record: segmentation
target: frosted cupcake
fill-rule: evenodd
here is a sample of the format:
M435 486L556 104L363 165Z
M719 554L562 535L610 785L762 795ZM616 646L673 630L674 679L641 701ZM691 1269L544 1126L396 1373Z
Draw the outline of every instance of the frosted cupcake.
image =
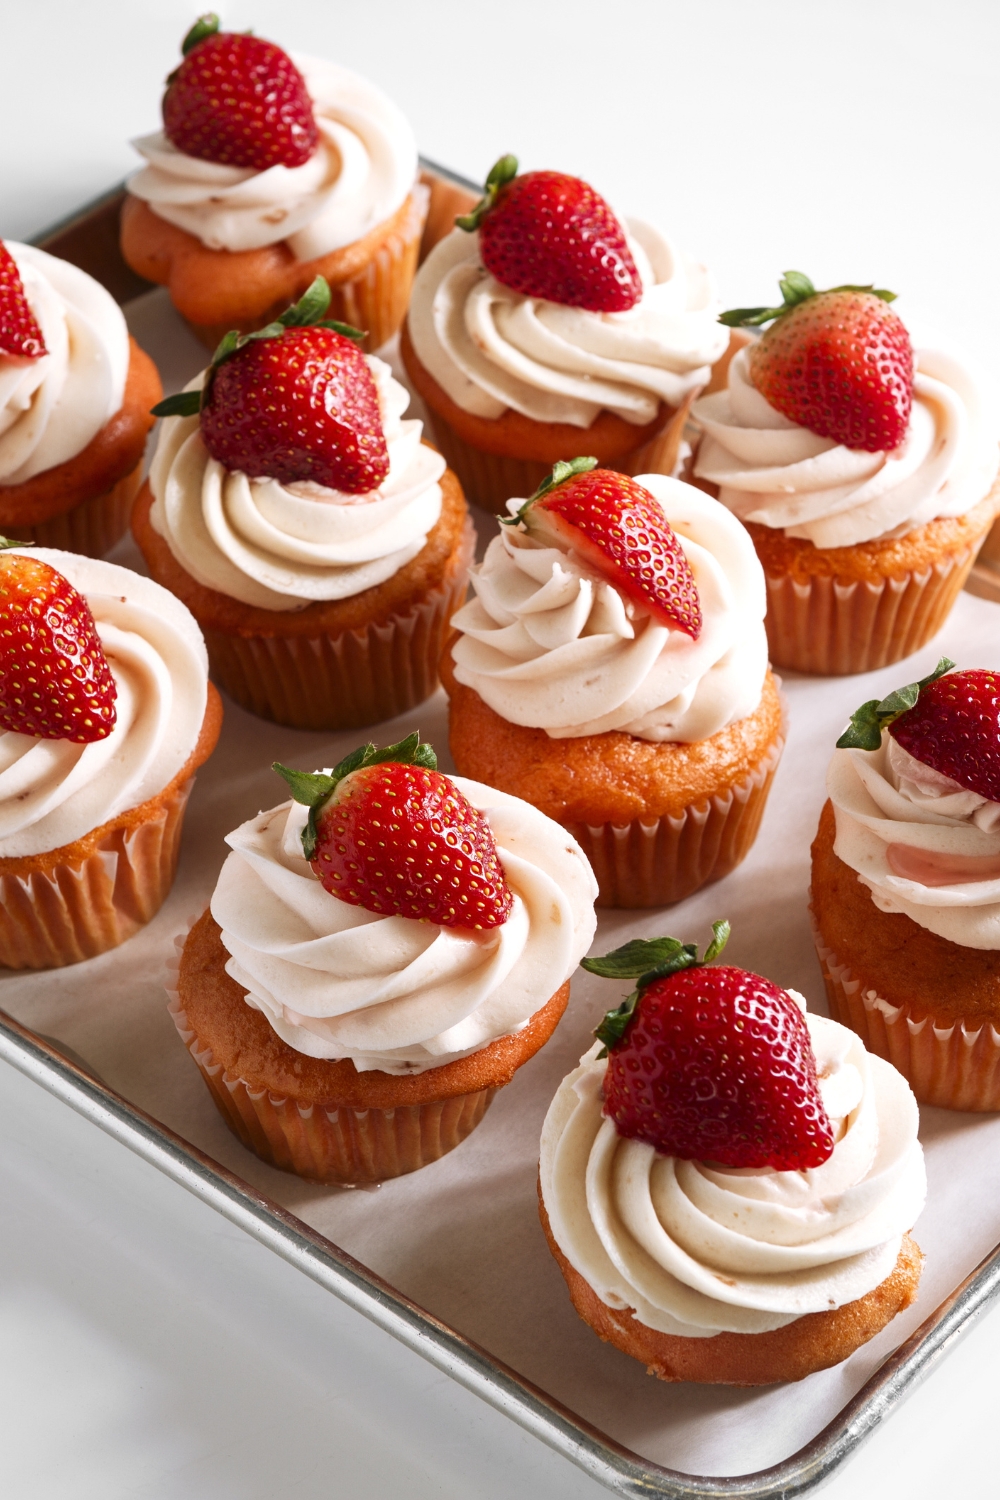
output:
M155 914L170 889L176 867L183 816L195 773L214 748L221 724L221 704L207 680L207 658L198 626L183 605L152 582L124 568L59 550L7 548L0 553L0 630L5 642L0 664L0 968L41 969L75 963L119 945Z
M812 903L818 947L833 1013L905 1074L921 1101L963 1110L1000 1109L1000 678L990 670L952 671L954 664L944 659L933 674L859 710L835 751L827 777L829 796L813 847Z
M634 474L651 470L670 474L676 465L687 409L727 347L728 334L717 322L720 307L710 273L673 245L661 231L636 219L621 220L587 183L554 171L517 174L517 159L505 156L491 171L483 202L432 250L418 273L400 347L408 374L429 409L436 442L475 503L501 514L511 494L531 494L555 462L574 452L587 451L603 466Z
M417 150L412 130L398 108L370 82L328 61L298 56L293 60L277 46L248 34L220 33L215 15L198 21L183 42L184 59L169 80L163 103L164 128L133 142L147 164L131 179L122 217L122 254L135 272L168 288L175 306L211 348L230 327L246 331L265 325L322 274L331 285L335 315L367 331L370 348L377 348L397 331L405 312L427 209L427 192L417 181Z
M904 1079L841 1025L806 1012L803 997L738 968L697 967L697 949L670 939L638 943L584 966L602 974L637 977L637 990L597 1028L599 1041L558 1088L542 1133L539 1190L542 1225L580 1316L607 1342L645 1364L659 1379L752 1386L794 1380L843 1361L914 1300L923 1258L908 1233L923 1207L926 1188L916 1103ZM722 946L718 935L705 961Z
M727 390L699 399L691 413L704 433L693 472L748 526L768 583L768 635L774 664L816 674L843 674L872 670L919 650L943 625L1000 506L998 425L971 376L953 358L934 350L913 351L905 327L887 305L893 294L861 287L818 293L801 273L790 272L782 282L782 308L736 310L723 321L753 325L777 319L761 340L745 347L730 363Z
M280 769L295 797L237 828L210 907L185 941L172 1014L225 1121L246 1145L274 1166L328 1183L375 1181L413 1171L453 1149L478 1125L495 1093L548 1040L566 1006L571 975L595 933L593 877L577 845L532 807L473 782L438 774L433 751L414 736L382 751L364 746L331 771L309 774ZM367 854L375 839L380 853L376 870Z
M122 537L139 483L146 438L153 421L148 411L163 393L155 366L129 335L121 310L103 287L80 269L32 246L0 241L0 534L100 557Z
M651 906L676 901L736 866L753 843L783 744L783 720L777 682L768 670L763 577L749 537L724 507L681 481L647 473L635 481L579 460L560 466L531 502L510 501L510 516L472 574L475 598L453 618L456 636L441 671L450 703L450 742L456 767L532 803L569 829L585 850L599 878L602 905Z

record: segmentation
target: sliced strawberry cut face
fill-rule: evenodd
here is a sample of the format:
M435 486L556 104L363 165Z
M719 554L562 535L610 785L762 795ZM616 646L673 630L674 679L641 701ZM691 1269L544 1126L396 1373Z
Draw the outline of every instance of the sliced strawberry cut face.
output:
M17 265L6 246L0 241L0 355L25 359L39 359L48 353L42 332L28 301Z

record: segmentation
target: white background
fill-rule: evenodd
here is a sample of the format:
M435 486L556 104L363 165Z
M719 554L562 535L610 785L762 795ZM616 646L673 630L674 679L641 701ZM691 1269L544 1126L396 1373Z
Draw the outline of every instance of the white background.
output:
M988 2L722 0L554 4L552 0L509 0L501 6L446 0L263 0L226 8L224 22L351 65L380 82L412 117L423 152L479 179L502 151L515 150L526 167L554 166L585 175L623 210L656 220L713 266L729 305L769 301L782 269L805 269L819 285L872 279L901 293L899 309L916 333L987 363L995 356L1000 8ZM604 1491L5 1067L0 1073L0 1457L6 1492L33 1500L138 1497L147 1500L349 1497L353 1500L595 1498ZM131 164L127 138L156 126L160 91L195 7L172 0L5 0L0 125L0 235L26 237L123 176ZM832 1500L995 1493L994 1393L1000 1319L985 1322L827 1490Z

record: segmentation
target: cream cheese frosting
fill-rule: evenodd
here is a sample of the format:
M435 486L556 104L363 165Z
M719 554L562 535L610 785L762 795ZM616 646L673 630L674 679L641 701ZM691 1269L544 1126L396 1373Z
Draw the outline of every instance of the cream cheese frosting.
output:
M538 422L561 422L586 430L603 408L638 426L653 421L662 402L677 408L691 392L707 383L711 366L727 348L728 333L717 321L721 306L709 271L674 247L662 232L636 219L622 220L643 287L642 299L626 312L599 313L522 295L496 281L481 265L478 234L456 229L436 246L416 275L407 327L420 363L457 405L471 414L493 420L510 408Z
M866 1295L893 1272L905 1234L924 1207L926 1182L915 1099L904 1079L890 1064L867 1052L852 1031L811 1013L806 1017L816 1058L819 1087L836 1136L833 1155L820 1167L803 1171L733 1168L664 1156L646 1143L621 1137L603 1111L602 1085L607 1064L592 1049L559 1088L546 1117L541 1140L540 1183L552 1233L563 1254L609 1308L631 1309L640 1323L661 1333L702 1339L720 1332L760 1333L779 1328L804 1315L834 1309Z
M702 740L753 712L760 701L769 656L764 625L766 594L763 573L747 532L721 504L691 486L661 475L642 475L637 481L658 500L691 565L701 600L703 627L698 640L658 622L573 553L538 543L521 527L502 526L472 576L475 597L453 617L455 676L508 722L544 729L551 738L570 738L618 729L650 742ZM524 501L514 500L508 505L513 515Z
M164 419L150 473L154 501L150 514L151 525L166 541L174 557L198 583L252 606L278 611L300 610L313 601L345 599L388 580L421 551L441 512L444 459L421 441L422 423L401 419L410 397L382 360L365 356L376 385L390 464L388 475L376 491L348 495L308 481L286 484L229 470L210 456L201 436L198 417ZM205 372L188 388L200 389Z
M452 777L454 784L488 819L513 900L512 914L501 927L474 931L396 916L385 917L342 901L325 890L304 858L300 839L308 809L289 801L254 818L227 836L230 849L210 905L230 958L225 968L283 1041L306 1056L335 1060L351 1058L360 1072L375 1069L396 1074L419 1073L471 1054L499 1038L520 1031L570 977L594 938L597 886L587 860L571 836L525 802L465 778Z
M198 238L211 250L247 251L285 242L298 261L309 261L356 242L396 213L415 186L418 165L416 141L410 126L398 107L371 82L326 60L292 54L312 100L321 142L308 161L296 168L277 165L261 172L218 164L187 155L173 145L161 129L132 142L148 164L129 180L128 191L145 201L162 218Z
M917 760L883 730L881 747L877 751L835 750L826 781L836 817L835 853L869 889L875 906L884 912L903 913L923 928L964 947L986 950L1000 949L1000 804L992 803Z
M0 355L0 485L17 485L80 454L122 406L130 358L128 330L122 312L106 289L80 269L35 247L7 240L3 242L17 265L28 303L41 329L47 354L31 360Z
M872 452L844 447L793 422L771 406L750 380L749 348L742 349L730 363L727 389L695 401L691 414L704 434L696 459L695 474L719 486L719 499L742 520L758 523L826 548L856 545L877 538L904 534L936 518L964 515L988 494L1000 464L1000 428L973 379L958 362L935 350L916 351L912 414L904 441L895 450Z
M208 666L204 640L194 619L184 605L164 588L124 567L62 551L33 547L25 554L51 565L87 599L116 685L116 725L107 738L87 745L0 731L0 858L29 856L61 848L160 793L185 765L197 743L206 709Z

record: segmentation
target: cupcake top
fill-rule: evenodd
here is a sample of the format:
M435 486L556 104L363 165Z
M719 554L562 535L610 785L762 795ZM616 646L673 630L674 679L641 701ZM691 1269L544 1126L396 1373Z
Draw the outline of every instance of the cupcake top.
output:
M0 244L0 485L17 485L78 455L122 406L129 363L129 337L123 314L108 292L98 282L74 266L32 246L9 241ZM37 328L37 353L16 353L4 335L8 325L15 326L27 316Z
M483 205L434 248L416 276L408 318L409 335L420 363L459 407L475 416L494 420L510 409L539 422L560 422L587 429L603 408L640 427L656 418L661 401L674 408L709 378L709 367L725 350L729 336L718 324L719 307L713 280L705 268L676 248L660 231L636 219L619 220L589 185L563 174L540 172L516 176L516 158L503 158L491 174ZM610 281L619 295L607 296L600 281ZM561 228L551 232L553 213Z
M586 859L572 837L526 803L477 783L435 772L432 752L413 737L382 752L366 746L330 773L285 773L301 802L286 802L245 823L227 838L231 848L211 903L229 954L227 971L284 1042L310 1057L352 1060L357 1069L408 1075L441 1066L522 1029L568 979L594 936L596 884ZM380 839L380 875L365 881L362 844L375 828ZM438 835L420 831L421 816L438 823Z
M148 202L157 214L215 250L245 251L285 242L298 261L312 260L358 241L397 212L413 189L417 174L417 149L412 129L398 108L373 84L346 69L324 60L296 55L294 61L274 45L252 37L206 30L200 22L185 41L185 58L168 87L164 102L165 128L132 142L148 164L129 181L129 192Z
M702 740L753 712L759 704L769 657L763 619L767 603L762 570L745 529L716 501L683 482L658 475L642 475L637 481L596 469L565 480L547 495L564 509L574 505L575 525L540 525L523 501L510 501L511 516L526 515L502 526L471 578L476 596L452 618L459 635L452 649L456 676L508 722L544 729L551 738L567 738L620 730L650 742ZM636 521L656 527L671 578L684 570L688 595L697 605L697 627L657 605L655 590L645 591L602 550L589 544L581 528L589 522L582 505L598 525L620 505L616 529L625 537Z
M0 713L0 858L31 856L65 846L161 792L182 769L197 745L207 702L207 656L199 627L183 604L161 587L123 567L62 551L15 548L0 554L0 571L6 558L24 558L36 587L54 595L61 613L76 610L83 631L95 630L97 643L86 651L87 660L99 659L98 701L106 709L106 720L82 739L71 726L62 738L59 724L32 723L30 733L9 727L10 714ZM17 651L30 649L29 633L45 628L24 609L15 644L0 669L0 701L12 685ZM55 649L73 655L62 630ZM3 593L9 603L14 583L4 575ZM73 671L75 681L87 677L87 663ZM57 703L65 690L58 682L50 697Z

